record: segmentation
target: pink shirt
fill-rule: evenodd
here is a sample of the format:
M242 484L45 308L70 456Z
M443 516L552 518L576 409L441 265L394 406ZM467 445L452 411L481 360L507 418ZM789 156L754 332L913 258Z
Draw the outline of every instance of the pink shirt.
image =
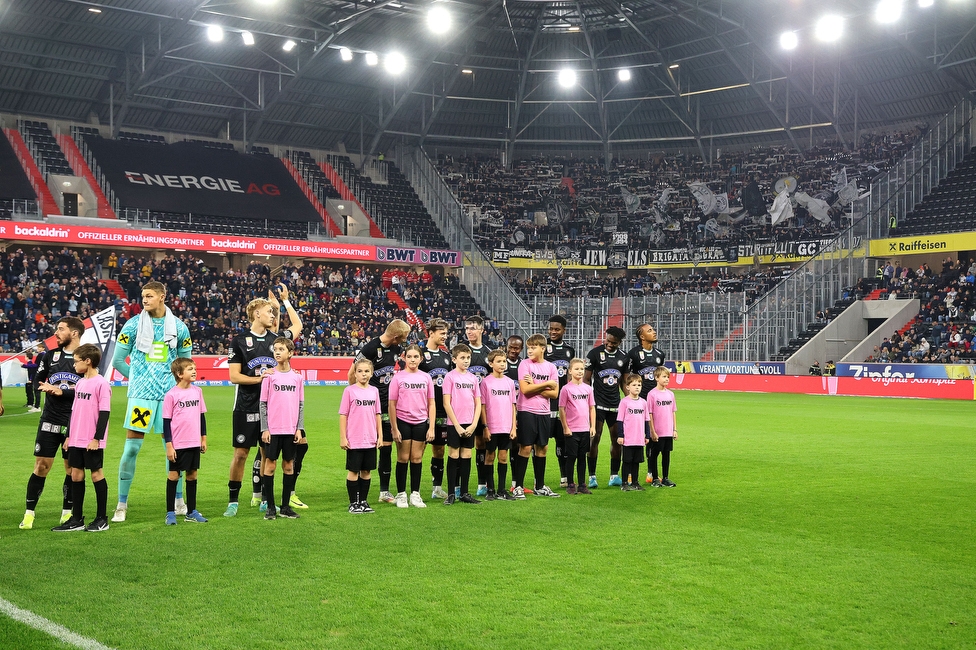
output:
M646 442L645 433L645 422L649 422L649 414L646 401L641 398L632 398L628 396L620 401L617 417L617 421L622 423L622 434L618 427L618 437L622 436L624 440L624 446L644 446Z
M578 385L571 381L562 388L559 398L559 408L564 411L567 426L571 432L590 432L590 407L595 406L593 390L590 385L582 383Z
M516 403L517 395L517 385L508 377L496 378L492 375L488 375L482 380L479 388L488 428L491 434L510 434L513 427L513 411L512 406Z
M548 361L534 362L530 359L526 359L520 362L518 369L519 382L528 374L532 375L533 383L542 383L548 381L558 381L558 371L555 365ZM518 397L517 409L523 411L539 414L546 415L551 413L550 402L549 398L545 397L540 393L533 396L527 397L520 393Z
M295 369L285 372L277 371L263 378L261 386L260 401L267 403L267 429L271 435L294 435L299 426L300 407L304 400L304 382L302 376Z
M676 404L674 393L669 389L661 390L655 388L650 391L648 395L648 402L652 420L654 431L658 437L673 437L675 420Z
M389 401L396 401L396 417L410 424L419 424L429 419L429 400L434 398L434 388L432 378L426 373L419 370L415 372L401 371L396 373L391 381L389 391Z
M201 415L207 411L200 387L191 384L187 389L182 389L177 385L167 392L163 401L163 418L171 420L172 443L175 449L189 449L201 447Z
M475 400L478 395L478 377L470 372L462 373L454 369L445 376L443 384L443 395L451 395L451 406L460 425L469 425L474 422Z
M78 381L75 387L75 396L70 417L68 447L85 448L95 437L97 423L100 411L111 411L111 387L107 380L100 374L90 378L83 378ZM107 430L99 445L99 449L105 449L107 440Z
M338 413L347 417L346 434L350 449L367 449L376 447L378 434L375 415L382 414L378 389L370 384L365 389L355 384L345 388L342 397Z

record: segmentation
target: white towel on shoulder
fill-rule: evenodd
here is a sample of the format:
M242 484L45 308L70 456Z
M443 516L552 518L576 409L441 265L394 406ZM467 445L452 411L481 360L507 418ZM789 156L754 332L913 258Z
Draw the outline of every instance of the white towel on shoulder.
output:
M135 345L136 349L145 354L149 354L152 350L152 345L154 341L154 330L152 319L147 310L143 310L139 315L139 320ZM177 345L177 333L176 318L167 305L164 320L164 331L163 342L167 343L171 349L175 349Z

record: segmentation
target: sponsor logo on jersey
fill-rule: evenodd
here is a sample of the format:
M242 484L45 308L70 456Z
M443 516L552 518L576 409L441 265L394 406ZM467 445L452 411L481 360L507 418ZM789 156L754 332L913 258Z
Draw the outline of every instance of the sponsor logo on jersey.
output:
M400 385L405 389L422 390L427 390L427 383L406 383L406 382Z
M628 407L627 410L628 414L633 415L643 415L644 413L644 409L642 408L636 408Z
M376 406L376 400L372 399L356 399L355 402L357 406Z
M373 375L378 383L388 385L390 382L394 374L394 366L387 366L387 367L375 369Z
M184 340L181 347L185 349L193 347L192 346L192 341L189 337L185 339Z
M297 388L295 385L286 385L274 384L274 390L280 392L296 392Z
M129 343L130 339L128 334L122 333L121 333L118 338L118 342L124 345Z
M588 395L584 394L571 394L571 398L574 400L584 400L584 401L588 399Z
M69 372L57 372L49 378L48 382L59 387L62 390L67 389L76 384L81 378L80 376Z
M152 413L152 409L146 408L145 409L138 406L134 406L130 415L130 424L142 428L146 428L150 426Z
M259 367L263 370L263 369L277 366L277 362L271 357L263 356L250 360L247 364L248 369L253 370Z
M190 408L199 406L200 401L197 399L192 400L188 400L178 401L177 404L180 408Z
M607 386L611 387L616 385L619 379L621 374L618 370L612 369L604 369L597 373L598 378Z

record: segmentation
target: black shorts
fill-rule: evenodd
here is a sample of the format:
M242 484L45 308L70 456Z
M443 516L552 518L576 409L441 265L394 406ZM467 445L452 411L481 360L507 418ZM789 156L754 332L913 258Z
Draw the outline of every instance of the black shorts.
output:
M414 424L406 422L397 417L397 428L403 442L410 441L426 442L426 438L429 427L429 421Z
M633 463L640 464L644 462L644 446L625 446L622 447L622 453L621 460L625 463Z
M250 413L239 411L234 411L232 419L233 443L233 448L245 448L249 449L261 445L261 430L260 413Z
M54 424L41 420L38 426L35 442L34 453L34 457L49 458L54 458L59 449L62 453L62 458L68 458L68 454L63 450L63 445L68 433L68 426Z
M102 469L103 463L104 449L90 451L84 448L74 447L69 447L67 452L69 464L72 469L78 469L94 471Z
M434 446L445 446L448 442L447 433L450 426L446 417L435 417L434 438L430 444Z
M674 438L670 436L665 437L659 437L657 442L652 441L647 444L648 453L655 452L659 453L665 451L669 452L673 450L673 444Z
M597 436L601 436L605 422L607 427L611 432L615 432L617 425L617 417L618 411L617 409L609 410L604 410L597 406L596 411L595 429ZM612 436L610 437L615 444L615 441Z
M290 462L295 459L297 443L294 440L294 434L288 435L270 435L271 443L262 444L261 448L265 459L277 461L280 454L283 461Z
M176 449L176 461L168 461L168 471L195 471L199 469L200 465L200 461L201 451L199 447L192 448Z
M501 433L497 434L492 434L486 445L486 449L491 452L503 450L507 451L511 449L512 441L509 433Z
M346 451L346 470L352 472L373 471L377 465L377 449L374 447L363 449L350 449Z
M453 425L450 425L447 429L447 446L451 448L462 449L473 449L475 445L475 437L480 434L476 432L467 437L460 436ZM463 426L464 429L471 425Z
M585 457L590 448L590 440L589 431L573 432L571 436L565 437L564 458L568 458L577 459Z
M387 415L383 415L381 424L382 438L383 443L393 443L392 427Z
M528 446L537 445L543 447L548 445L550 434L552 430L552 419L549 413L543 414L538 414L520 410L517 414L517 439L520 446Z

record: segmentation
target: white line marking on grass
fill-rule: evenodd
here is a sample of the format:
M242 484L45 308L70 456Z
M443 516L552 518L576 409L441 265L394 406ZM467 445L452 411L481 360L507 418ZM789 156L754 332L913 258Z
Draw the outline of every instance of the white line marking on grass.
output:
M111 650L110 648L93 639L88 638L75 633L63 626L49 620L28 610L23 609L0 597L0 611L13 619L45 633L67 644L88 650Z

